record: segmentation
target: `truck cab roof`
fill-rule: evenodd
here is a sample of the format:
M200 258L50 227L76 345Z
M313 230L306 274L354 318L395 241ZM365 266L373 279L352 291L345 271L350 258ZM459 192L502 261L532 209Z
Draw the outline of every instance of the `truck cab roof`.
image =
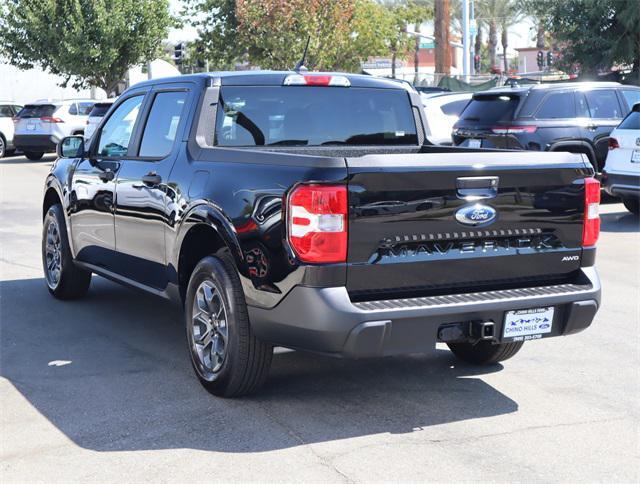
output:
M340 77L348 79L351 87L408 90L412 88L396 80L358 74L335 72L289 71L271 71L255 70L251 71L225 71L202 73L148 80L134 85L133 87L141 87L180 82L209 82L213 84L237 86L248 85L257 86L261 85L268 86L282 86L287 77L296 75L309 76L325 76Z

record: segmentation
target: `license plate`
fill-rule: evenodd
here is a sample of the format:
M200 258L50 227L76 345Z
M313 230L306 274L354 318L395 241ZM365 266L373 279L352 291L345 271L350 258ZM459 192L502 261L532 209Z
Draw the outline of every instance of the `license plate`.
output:
M523 340L541 338L543 334L550 333L552 329L554 311L554 307L537 308L511 311L506 313L504 322L503 337L522 341Z
M469 139L469 141L468 146L471 148L480 148L481 146L481 140L477 139Z
M32 131L34 131L36 129L36 125L34 124L27 124L26 126L27 130Z
M636 163L640 163L640 150L635 150L632 152L631 161L631 162Z

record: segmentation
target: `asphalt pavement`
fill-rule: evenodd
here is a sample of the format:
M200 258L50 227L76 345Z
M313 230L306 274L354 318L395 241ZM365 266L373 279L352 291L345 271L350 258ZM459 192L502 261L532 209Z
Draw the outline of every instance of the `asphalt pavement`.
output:
M66 303L50 297L43 282L40 258L42 185L53 159L50 155L37 163L18 157L0 159L0 482L137 482L196 481L359 482L386 481L585 481L638 482L640 478L640 303L640 223L618 203L604 205L597 263L603 282L603 304L592 327L577 335L526 343L520 353L503 364L481 369L457 362L443 346L433 354L360 361L340 360L278 349L268 383L260 394L239 400L216 399L200 387L190 367L180 310L169 303L94 276L87 298Z

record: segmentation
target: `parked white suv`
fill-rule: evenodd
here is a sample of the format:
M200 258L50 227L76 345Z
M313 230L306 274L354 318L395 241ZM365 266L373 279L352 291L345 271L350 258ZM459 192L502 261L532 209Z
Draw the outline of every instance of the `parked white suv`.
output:
M452 145L452 134L453 126L458 119L460 114L471 99L473 93L470 92L466 93L421 93L421 98L424 108L427 125L427 139L434 144L445 145Z
M14 148L14 117L23 107L10 102L0 101L0 158L13 152Z
M68 135L83 135L89 113L93 107L95 100L77 100L47 101L28 104L18 113L15 129L14 142L16 148L24 152L25 156L32 160L40 159L45 152L55 151L58 141Z
M602 178L605 191L613 196L620 197L628 210L635 214L639 214L640 204L640 103L636 103L632 110L615 129L611 132L609 140L609 149L604 168Z
M115 100L116 99L107 99L103 101L96 102L89 114L86 124L84 135L86 140L89 140L99 125L105 115Z

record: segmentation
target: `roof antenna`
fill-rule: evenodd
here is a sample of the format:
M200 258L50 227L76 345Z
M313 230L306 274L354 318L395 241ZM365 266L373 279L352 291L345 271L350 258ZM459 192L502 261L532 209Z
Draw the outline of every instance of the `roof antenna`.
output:
M302 58L298 61L293 70L297 72L303 70L308 70L305 65L306 58L309 45L310 41L310 36L309 34L303 54Z

